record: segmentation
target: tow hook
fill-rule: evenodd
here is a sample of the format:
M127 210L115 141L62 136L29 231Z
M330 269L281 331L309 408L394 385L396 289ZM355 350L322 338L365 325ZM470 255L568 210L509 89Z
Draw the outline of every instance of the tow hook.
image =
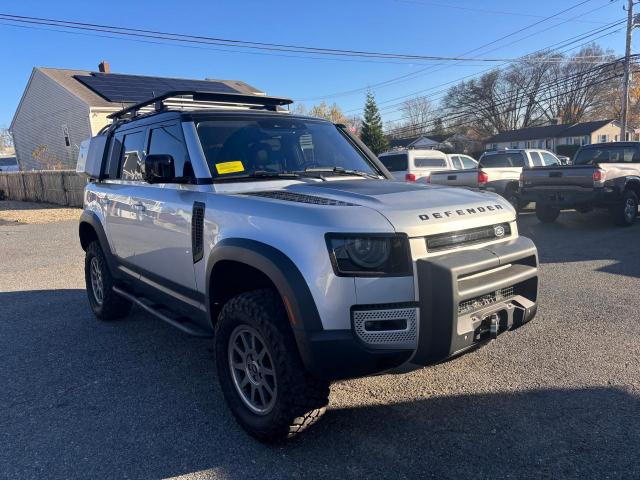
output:
M498 337L500 324L500 318L498 314L497 313L493 313L490 318L490 335L492 340L494 340Z

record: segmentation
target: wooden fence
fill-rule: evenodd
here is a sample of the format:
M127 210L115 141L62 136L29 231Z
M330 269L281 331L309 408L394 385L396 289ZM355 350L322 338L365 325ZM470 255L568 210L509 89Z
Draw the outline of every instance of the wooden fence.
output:
M43 202L72 207L83 207L83 193L86 182L86 178L71 170L57 170L55 171L37 171L0 173L0 197L9 200Z

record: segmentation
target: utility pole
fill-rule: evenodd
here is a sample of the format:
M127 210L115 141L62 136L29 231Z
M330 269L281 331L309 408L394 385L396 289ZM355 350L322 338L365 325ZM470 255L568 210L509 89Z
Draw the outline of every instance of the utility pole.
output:
M628 16L627 23L625 57L623 83L623 93L621 109L621 129L619 139L626 142L628 108L629 98L629 86L631 70L631 51L632 33L634 26L633 6L634 4L633 0L628 0L627 11Z

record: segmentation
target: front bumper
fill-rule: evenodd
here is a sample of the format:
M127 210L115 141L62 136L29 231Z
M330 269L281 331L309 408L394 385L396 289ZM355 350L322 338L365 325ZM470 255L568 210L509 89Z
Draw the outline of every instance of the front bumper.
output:
M313 359L313 373L331 379L347 378L368 375L385 371L402 370L438 363L465 352L494 338L506 331L515 329L531 320L537 312L538 263L536 246L524 236L508 242L421 259L416 262L419 301L406 304L376 305L359 305L352 308L352 329L317 332L309 338L310 352ZM403 329L382 333L378 329L375 333L363 331L363 320L372 321L376 329L386 320L397 323L404 311L407 315Z

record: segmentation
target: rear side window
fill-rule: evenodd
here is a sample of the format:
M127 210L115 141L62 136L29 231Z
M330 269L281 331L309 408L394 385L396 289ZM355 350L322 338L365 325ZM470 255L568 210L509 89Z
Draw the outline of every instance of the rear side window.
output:
M144 131L139 131L125 134L123 141L122 155L120 164L121 166L119 178L126 180L142 180L142 168L141 163L143 159Z
M606 163L640 163L640 154L635 148L627 147L615 147L617 146L608 147L604 146L597 148L598 147L582 149L578 152L574 161L574 164L579 165Z
M17 166L17 161L15 157L11 157L5 158L7 157L3 158L0 158L0 167L12 167Z
M383 164L390 172L397 171L404 171L408 170L408 154L393 154L389 155L380 156L379 159Z
M443 158L418 157L414 159L414 166L417 168L446 168L446 160Z
M522 153L518 152L512 153L503 153L487 155L480 159L480 167L489 168L499 168L520 167L524 167L524 158Z
M461 161L464 169L472 169L477 168L478 165L476 161L469 157L465 156L460 156Z
M189 161L186 148L183 141L182 131L177 124L152 128L150 134L148 154L167 154L172 156L174 160L175 170L176 177L193 177L193 170Z
M539 167L544 165L542 157L540 153L538 152L531 152L529 153L531 158L532 164L535 167Z
M454 169L463 169L462 163L459 156L452 156L451 158L452 164Z
M547 152L541 152L541 154L545 166L559 165L560 163L558 159L553 155Z

